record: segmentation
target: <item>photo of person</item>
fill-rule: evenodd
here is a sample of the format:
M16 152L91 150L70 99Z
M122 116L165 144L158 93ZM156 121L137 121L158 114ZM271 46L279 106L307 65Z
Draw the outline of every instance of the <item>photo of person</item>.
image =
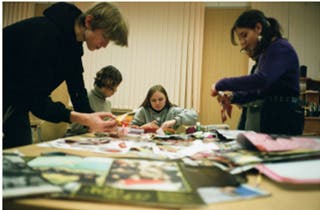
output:
M177 163L171 162L161 161L139 160L122 159L118 159L113 162L105 184L109 185L114 187L123 189L142 190L172 191L182 191L186 192L190 190L190 187L186 183Z

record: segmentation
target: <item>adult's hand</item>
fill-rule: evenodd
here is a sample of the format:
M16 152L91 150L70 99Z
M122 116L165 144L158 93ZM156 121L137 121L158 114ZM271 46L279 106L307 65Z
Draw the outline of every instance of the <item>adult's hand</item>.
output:
M108 132L113 131L116 127L118 122L114 119L116 118L112 113L108 112L104 112L86 113L81 113L72 111L71 113L70 120L71 122L75 122L84 125L88 126L90 131L93 132Z

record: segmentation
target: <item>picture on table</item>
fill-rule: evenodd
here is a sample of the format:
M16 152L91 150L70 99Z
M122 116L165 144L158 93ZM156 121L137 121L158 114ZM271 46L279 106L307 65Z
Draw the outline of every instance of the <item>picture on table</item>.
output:
M49 180L53 183L62 186L68 183L88 184L102 186L107 175L109 169L112 163L112 159L108 158L94 157L83 157L68 155L63 156L40 156L28 162L28 165L32 167L37 170L41 171L43 177Z
M112 165L105 184L116 188L136 190L146 190L169 191L179 191L186 192L190 191L190 187L187 183L180 169L178 164L176 162L162 161L141 160L125 159L115 159Z

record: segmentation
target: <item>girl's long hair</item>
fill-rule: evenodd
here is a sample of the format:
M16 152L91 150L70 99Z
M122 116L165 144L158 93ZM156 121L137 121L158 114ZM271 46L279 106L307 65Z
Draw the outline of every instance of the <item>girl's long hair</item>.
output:
M147 108L150 107L152 108L150 101L150 99L154 93L158 91L164 94L166 99L166 102L165 107L167 108L171 108L169 107L175 106L175 105L171 103L168 97L168 95L165 89L162 85L155 85L151 87L148 91L146 97L143 102L140 106L141 107Z

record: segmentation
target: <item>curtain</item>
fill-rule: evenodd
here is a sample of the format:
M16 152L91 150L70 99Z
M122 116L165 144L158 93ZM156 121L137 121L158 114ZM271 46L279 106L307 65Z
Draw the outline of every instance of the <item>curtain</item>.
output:
M96 72L106 65L113 65L120 70L123 76L123 80L114 96L109 99L112 103L112 108L129 109L134 109L138 107L144 99L149 88L154 85L159 84L163 85L167 91L169 99L173 103L186 108L193 108L199 111L200 103L200 99L202 52L204 17L204 10L205 6L203 3L187 2L128 2L124 3L120 2L116 4L120 9L127 20L129 27L129 48L124 48L111 44L105 49L93 52L89 52L85 46L83 61L85 72L85 84L88 89L92 88ZM82 9L85 10L85 6L81 4Z
M3 27L16 22L20 20L25 19L31 17L33 17L35 12L35 3L31 2L3 2Z
M93 86L94 79L96 72L106 65L113 65L121 71L123 76L123 81L115 95L110 98L113 108L128 109L133 109L138 107L144 99L149 88L156 84L160 84L164 86L168 93L169 98L171 102L186 108L193 108L199 111L200 103L200 98L202 54L204 18L205 3L192 2L118 2L116 4L120 9L127 20L129 27L129 48L124 48L111 44L105 49L89 53L84 43L84 51L83 62L85 71L84 74L86 88L90 90ZM7 25L26 18L34 16L35 7L35 3L31 2L3 2L3 26ZM93 4L91 2L74 3L84 11Z

